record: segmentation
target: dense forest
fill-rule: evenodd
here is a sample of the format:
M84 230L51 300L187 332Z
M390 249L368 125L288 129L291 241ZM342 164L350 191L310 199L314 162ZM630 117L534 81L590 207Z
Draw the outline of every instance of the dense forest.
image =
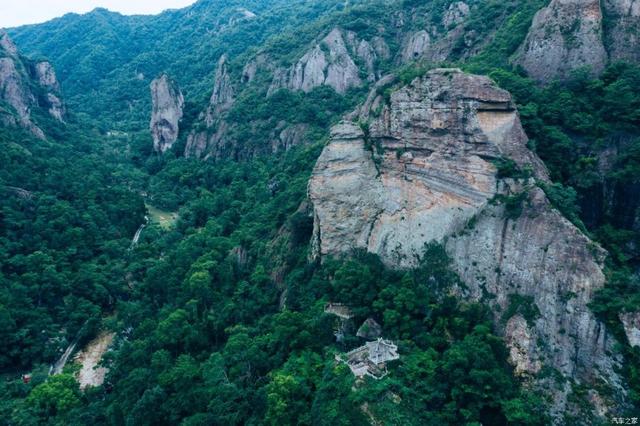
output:
M126 17L102 9L8 31L22 53L31 58L47 57L56 68L69 113L64 123L56 122L34 107L33 120L47 133L46 141L14 126L0 127L0 425L138 425L299 424L482 425L608 424L609 419L595 416L579 397L590 390L575 385L573 407L564 413L549 413L552 398L515 373L489 304L458 297L455 288L465 287L442 244L427 244L416 268L392 269L374 254L359 250L346 257L313 258L310 244L314 223L306 193L315 162L327 143L331 126L367 99L375 81L340 93L326 84L306 92L281 89L267 96L271 81L266 71L240 91L225 119L246 155L203 159L187 158L183 151L190 131L183 131L173 148L163 155L154 152L148 125L150 111L149 82L163 71L177 78L186 98L183 128L196 128L210 96L219 56L229 54L231 74L241 76L244 65L259 52L283 64L294 63L320 35L337 26L365 38L382 36L394 52L403 33L427 27L443 32L442 16L454 1L359 1L201 0L190 7L153 16ZM378 59L377 72L397 77L384 95L443 65L487 76L512 94L532 149L549 170L550 183L538 182L555 209L606 251L606 286L595 293L590 308L619 342L620 374L628 384L627 402L615 414L631 418L640 410L640 348L629 345L618 314L637 311L640 298L638 274L640 234L635 214L640 174L640 66L629 61L613 61L600 75L579 67L569 78L540 84L512 61L526 37L535 13L549 1L474 0L462 28L446 61ZM356 328L370 317L382 326L385 338L395 341L401 358L389 364L390 374L381 380L358 380L334 357L364 344L353 332L336 341L340 320L324 311L329 302L349 305ZM100 363L109 369L103 384L81 390L75 377L80 366L69 361L61 374L49 376L50 368L71 343L83 347L102 330L115 332L114 342ZM268 156L259 148L269 144L270 133L282 122L307 125L306 142ZM531 322L539 314L527 298L515 295L502 319L517 312ZM498 164L498 173L507 178L531 177L510 161ZM240 8L259 17L237 26ZM549 378L559 374L549 368L539 373ZM606 167L602 167L602 153L612 153ZM398 25L399 13L407 23ZM140 228L139 241L131 240Z

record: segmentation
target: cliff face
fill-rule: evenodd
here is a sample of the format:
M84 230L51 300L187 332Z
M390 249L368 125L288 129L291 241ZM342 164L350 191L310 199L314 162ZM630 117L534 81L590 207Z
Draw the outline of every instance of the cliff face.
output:
M510 358L519 374L536 377L543 367L549 367L581 384L603 379L617 390L621 383L613 368L617 361L608 353L612 348L612 340L587 307L594 292L605 284L602 269L604 252L554 209L532 178L508 178L500 175L494 162L508 159L540 181L548 181L547 172L541 161L525 147L527 141L509 93L495 87L488 78L464 74L457 70L435 70L392 94L388 104L372 95L369 102L350 117L369 124L366 132L353 122L344 121L333 128L330 142L319 158L309 184L309 195L314 207L314 253L319 256L346 254L356 248L364 248L379 255L386 264L395 267L409 267L416 264L426 242L436 241L444 244L467 288L458 290L463 296L488 303L495 308L497 325L510 349ZM514 300L515 294L534 304L540 314L537 318L501 317ZM571 386L557 384L555 409L564 411Z
M65 109L59 95L60 91L60 86L56 76L55 71L50 63L46 61L41 61L33 65L33 73L40 86L47 89L46 97L48 105L48 111L50 115L59 121L64 122Z
M6 33L0 33L0 101L4 103L11 109L0 110L0 121L6 125L23 127L40 139L46 138L43 132L32 120L32 108L41 108L47 111L53 117L59 121L63 121L65 110L60 97L60 87L54 70L50 63L45 61L34 63L23 57L19 54L18 50ZM38 91L43 96L37 96Z
M163 153L170 149L177 139L179 135L179 122L183 116L184 98L178 86L165 73L159 77L153 80L150 86L152 101L152 111L150 124L150 128L153 139L154 150L159 153Z
M552 0L548 7L544 8L536 14L526 39L517 56L516 63L524 67L530 75L537 80L547 82L557 78L566 79L575 68L589 66L594 74L601 73L609 61L621 60L640 61L640 40L638 35L640 28L640 0Z
M377 78L375 62L378 57L386 57L389 49L381 38L370 41L358 39L355 33L334 28L331 32L302 56L297 63L289 68L278 68L273 71L274 77L269 92L272 93L281 88L285 88L307 92L321 85L327 85L333 88L339 93L345 93L349 88L358 87L363 84L359 69L354 60L361 60L364 64L368 79L373 81Z
M611 23L607 28L606 37L605 41L609 47L609 52L611 60L624 60L634 62L640 62L640 0L604 0L603 2L606 14Z
M185 151L185 156L190 157L201 158L211 154L215 157L220 157L223 150L224 139L228 126L224 120L223 115L233 105L235 93L230 75L228 69L228 59L227 55L223 55L218 62L214 79L213 91L206 110L200 115L199 119L204 125L205 129L198 131L194 131L189 135Z

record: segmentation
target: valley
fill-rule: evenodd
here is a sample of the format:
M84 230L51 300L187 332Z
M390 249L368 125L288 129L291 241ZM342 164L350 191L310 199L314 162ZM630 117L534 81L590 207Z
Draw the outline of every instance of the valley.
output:
M462 0L228 0L198 0L191 6L154 15L127 16L101 9L0 31L0 334L0 425L480 425L598 425L640 414L640 57L640 3L636 0Z

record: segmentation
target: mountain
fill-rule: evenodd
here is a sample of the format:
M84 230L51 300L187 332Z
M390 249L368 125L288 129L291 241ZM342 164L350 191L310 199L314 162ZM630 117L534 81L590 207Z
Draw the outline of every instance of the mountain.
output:
M55 72L48 61L32 61L25 58L18 53L18 49L6 33L2 32L0 36L0 100L3 105L0 115L1 121L7 126L19 126L26 129L40 139L45 139L45 134L33 121L32 114L48 115L59 122L63 122L65 112L59 93L60 89Z
M0 357L0 424L435 424L541 425L546 424L603 424L613 418L634 418L640 403L639 347L640 255L640 71L637 54L637 0L433 1L200 0L191 6L153 16L125 16L99 8L85 15L70 14L46 23L10 29L0 37L0 165L0 186L7 195L0 209L0 333L7 349Z
M604 251L553 208L541 187L549 183L548 172L541 161L525 147L527 140L509 93L495 87L489 79L465 74L456 69L436 69L394 92L388 101L379 98L377 110L364 109L354 118L369 125L365 132L354 122L343 122L333 128L331 140L318 159L309 187L309 195L314 211L314 234L312 243L316 256L334 256L361 248L378 255L385 264L397 268L418 266L425 246L435 240L443 245L465 286L459 289L463 297L493 305L497 327L506 340L517 374L535 377L544 368L552 368L567 379L578 382L606 380L622 394L621 379L615 371L617 357L611 355L614 343L587 307L593 294L604 285L603 265ZM553 392L553 409L558 412L566 411L568 389L560 386ZM512 306L524 299L535 314L528 318ZM499 161L513 164L513 172L507 175L499 171Z
M556 0L536 14L530 30L518 56L517 63L523 66L529 75L538 80L548 82L555 78L568 78L570 73L579 67L589 67L594 74L602 73L608 63L618 61L640 62L639 54L640 40L637 35L640 28L640 5L637 1L609 0L603 2L590 0Z

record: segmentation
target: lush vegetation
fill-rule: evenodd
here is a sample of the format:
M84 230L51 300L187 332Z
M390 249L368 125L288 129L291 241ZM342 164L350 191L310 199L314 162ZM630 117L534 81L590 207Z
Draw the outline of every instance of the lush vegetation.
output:
M0 361L0 371L21 371L37 363L51 360L65 343L65 337L76 336L81 330L88 337L94 332L102 314L111 310L124 287L123 258L131 236L142 220L145 208L139 197L127 187L126 176L118 175L119 163L108 156L90 137L66 134L59 140L44 142L16 131L0 129L0 189L3 201L0 211L0 325L3 346Z
M373 255L361 253L319 264L308 259L313 222L305 199L310 172L326 140L328 127L364 98L368 86L341 96L326 86L305 94L281 90L267 98L268 76L260 75L239 94L227 117L242 148L252 153L268 143L270 133L281 121L308 125L308 143L276 156L237 155L219 162L186 160L178 150L161 157L152 154L147 130L149 80L164 70L176 77L188 97L185 127L195 123L208 98L219 54L230 52L233 75L238 75L247 58L260 48L281 64L291 64L317 35L336 25L370 38L380 34L396 52L401 32L439 24L451 0L374 2L252 0L247 2L202 0L190 8L153 17L125 17L99 10L82 17L68 16L40 26L14 29L15 40L30 54L50 56L58 69L72 112L67 126L43 122L51 138L44 143L15 130L0 129L0 338L0 424L118 425L313 424L456 424L527 425L548 424L544 409L547 402L521 385L513 375L502 340L493 333L493 316L485 306L456 299L450 290L459 282L441 246L426 246L420 267L409 271L390 271ZM612 64L599 79L579 70L571 81L541 87L510 65L509 60L523 40L533 15L545 1L477 1L464 29L475 36L457 45L450 60L471 71L486 74L514 95L533 150L547 163L554 184L540 184L555 207L609 251L607 287L597 294L591 307L624 343L618 313L638 309L640 285L632 273L638 265L638 229L634 227L640 160L640 68L626 64ZM391 374L381 381L367 379L354 386L353 374L333 357L364 342L351 334L338 344L333 333L338 319L323 312L328 301L348 303L355 313L354 326L372 317L399 346L402 358L389 366ZM103 360L110 369L104 386L80 392L70 365L61 376L47 377L49 366L71 341L91 338L100 327L118 331L114 348ZM631 400L640 402L640 352L622 344ZM376 65L406 84L435 64L402 67L390 61ZM513 296L501 320L518 313L533 322L539 314L528 298ZM160 209L176 213L165 226L152 219L135 248L130 241L146 215L168 217ZM528 178L531 174L506 159L495 162L501 177ZM248 8L259 17L234 26L239 6ZM519 216L523 199L504 200ZM410 17L401 31L397 25L400 10ZM107 137L99 135L114 128L128 131ZM19 375L32 372L31 383L22 383ZM185 146L184 131L177 148Z

